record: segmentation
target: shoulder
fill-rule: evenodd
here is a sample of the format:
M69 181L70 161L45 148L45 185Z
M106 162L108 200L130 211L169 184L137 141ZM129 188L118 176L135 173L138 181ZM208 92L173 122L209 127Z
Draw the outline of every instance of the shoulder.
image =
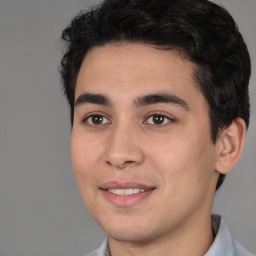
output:
M248 251L239 243L235 241L232 241L233 250L234 254L234 256L256 256L254 255Z
M110 256L108 245L108 239L106 238L102 243L99 248L83 256Z
M213 234L215 235L215 239L212 245L208 251L205 255L206 256L255 256L249 252L240 244L232 239L230 232L225 221L221 216L217 215L212 215L212 226Z

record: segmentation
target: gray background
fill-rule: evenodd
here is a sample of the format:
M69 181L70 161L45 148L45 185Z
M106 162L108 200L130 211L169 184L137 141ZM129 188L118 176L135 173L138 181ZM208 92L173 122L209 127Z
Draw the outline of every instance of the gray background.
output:
M62 95L57 67L62 56L58 49L61 32L75 14L81 9L85 9L95 1L77 0L0 0L0 159L0 256L78 256L90 251L98 245L105 235L100 230L89 215L80 197L71 168L69 146L70 127L69 120L69 111L65 99ZM225 6L234 16L247 42L252 57L251 102L252 117L244 152L240 161L217 194L213 211L222 214L228 223L234 238L239 241L252 252L256 253L256 173L255 169L256 163L256 37L256 0L223 0L218 2Z

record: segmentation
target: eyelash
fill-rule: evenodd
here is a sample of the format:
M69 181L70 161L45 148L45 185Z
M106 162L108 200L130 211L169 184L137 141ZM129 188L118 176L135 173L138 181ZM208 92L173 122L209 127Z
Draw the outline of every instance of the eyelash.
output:
M161 113L162 112L155 112L150 114L146 117L145 121L142 122L145 124L147 124L148 121L151 117L151 119L155 117L162 118L164 119L164 123L157 124L153 123L152 124L148 123L150 125L160 127L166 126L175 121L175 119L170 117L166 115Z
M103 114L97 113L92 113L94 114L90 114L90 115L85 117L82 121L82 123L86 124L87 126L94 127L107 125L109 123L111 123L111 119L110 121L109 118L105 117ZM93 124L92 120L89 119L92 119L94 116L94 118L96 117L105 119L105 121L108 120L108 121L102 124Z
M152 126L160 127L167 126L175 121L175 119L168 117L170 116L165 115L160 112L155 112L150 114L149 114L142 123L145 124ZM95 128L99 128L101 127L112 123L112 121L104 115L100 113L94 113L87 116L82 120L82 123L87 124L85 125L91 127ZM164 119L163 123L158 123L160 124L153 123L153 119L151 124L150 122L149 124L149 120L155 117L156 118ZM95 124L91 119L94 118L103 118L103 123Z

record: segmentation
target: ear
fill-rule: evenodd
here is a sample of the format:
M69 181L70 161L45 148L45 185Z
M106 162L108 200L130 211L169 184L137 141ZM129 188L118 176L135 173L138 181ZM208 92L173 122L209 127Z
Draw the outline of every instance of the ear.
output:
M216 171L221 174L226 174L230 172L236 164L238 161L241 155L243 148L245 140L246 134L246 125L243 119L242 118L238 118L232 122L230 126L221 131L220 135L217 142L219 145L218 156L218 160L216 164Z

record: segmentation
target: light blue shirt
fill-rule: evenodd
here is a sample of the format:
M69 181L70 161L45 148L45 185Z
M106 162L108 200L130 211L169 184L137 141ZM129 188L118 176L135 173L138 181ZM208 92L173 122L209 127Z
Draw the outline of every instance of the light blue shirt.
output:
M206 254L203 256L255 256L249 252L237 242L233 240L232 241L231 235L225 222L223 218L222 218L218 215L212 215L212 228L215 238L213 243ZM106 238L104 241L98 249L84 256L111 256L110 253L108 245L108 241Z

